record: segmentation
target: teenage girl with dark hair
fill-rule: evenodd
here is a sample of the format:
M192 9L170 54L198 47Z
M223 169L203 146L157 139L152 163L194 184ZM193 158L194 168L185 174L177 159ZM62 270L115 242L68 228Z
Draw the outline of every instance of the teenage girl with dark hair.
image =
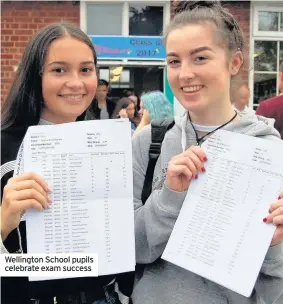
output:
M33 208L42 211L47 208L50 202L48 195L48 186L44 179L35 173L26 173L12 177L16 159L22 162L20 151L25 134L29 126L74 122L89 106L95 95L97 84L97 75L96 70L97 58L93 45L88 37L77 26L63 23L52 24L41 30L31 39L26 48L5 103L2 108L1 143L2 148L1 159L1 190L2 195L1 216L1 253L27 253L25 221L20 222L21 217L26 209ZM74 303L80 304L107 303L120 303L114 290L115 275L92 278L84 278L30 282L27 277L17 277L1 278L1 304L25 304L29 303L54 304L54 297L57 304Z
M137 117L137 113L136 108L134 102L129 98L125 97L123 98L122 98L118 101L112 116L112 118L129 118L131 125L132 130L135 130L137 126L137 122L136 121Z

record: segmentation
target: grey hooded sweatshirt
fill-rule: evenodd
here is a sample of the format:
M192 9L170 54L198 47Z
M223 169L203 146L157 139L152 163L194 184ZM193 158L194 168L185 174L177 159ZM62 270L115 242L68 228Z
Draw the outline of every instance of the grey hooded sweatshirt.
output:
M283 304L283 243L269 248L262 266L251 297L247 298L200 276L159 258L162 254L169 238L187 192L175 192L168 189L164 183L168 163L172 157L181 153L192 145L196 145L196 138L190 123L185 115L175 119L175 126L167 132L163 142L160 156L156 164L153 181L153 191L143 207L141 200L141 194L148 162L148 152L151 139L151 133L150 126L145 127L133 139L134 200L135 218L136 256L137 263L147 264L143 276L137 283L133 292L133 304L220 304L224 303L243 304ZM230 131L263 138L270 140L279 140L279 134L273 127L274 121L258 116L253 113L247 113L243 115L239 113L243 117L238 121L227 125L222 129ZM255 235L259 242L261 237Z

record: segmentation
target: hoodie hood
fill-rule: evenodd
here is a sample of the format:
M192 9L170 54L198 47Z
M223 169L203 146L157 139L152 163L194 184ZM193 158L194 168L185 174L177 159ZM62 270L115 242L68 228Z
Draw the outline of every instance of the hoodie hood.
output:
M223 127L223 130L231 131L251 136L258 137L263 137L267 139L281 140L279 132L274 128L274 124L275 120L261 116L256 115L255 113L251 111L241 112L237 111L238 115L242 118L236 122L232 122ZM182 116L175 117L175 123L177 132L181 135L182 150L185 151L187 148L187 142L195 139L194 131L190 122L188 119L188 114L186 113ZM194 138L187 138L192 136Z

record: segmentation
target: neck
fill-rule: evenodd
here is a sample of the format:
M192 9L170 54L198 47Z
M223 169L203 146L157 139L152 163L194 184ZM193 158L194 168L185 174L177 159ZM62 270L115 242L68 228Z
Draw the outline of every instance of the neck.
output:
M213 104L211 108L209 108L204 111L203 110L198 112L194 111L189 111L192 122L199 125L208 126L219 126L226 123L228 121L235 115L235 111L232 106L231 104L227 103L227 106L224 107L222 103L222 105L218 107L214 104ZM240 118L236 117L235 121L239 119Z
M77 117L59 116L52 113L46 111L46 109L43 109L41 116L42 119L54 124L58 124L65 123L75 122L77 118Z
M104 106L106 102L106 99L97 99L98 105L100 106Z

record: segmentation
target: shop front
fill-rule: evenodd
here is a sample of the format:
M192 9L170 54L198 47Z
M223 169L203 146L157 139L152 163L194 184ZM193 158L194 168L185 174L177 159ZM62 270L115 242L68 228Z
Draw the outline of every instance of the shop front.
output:
M170 20L170 2L160 1L144 1L139 3L138 1L97 1L93 2L81 2L81 27L90 37L95 47L98 58L99 77L110 82L111 93L112 97L122 97L126 90L134 91L137 95L154 90L161 90L173 101L166 77L165 56L165 51L162 39L162 33L166 25Z

